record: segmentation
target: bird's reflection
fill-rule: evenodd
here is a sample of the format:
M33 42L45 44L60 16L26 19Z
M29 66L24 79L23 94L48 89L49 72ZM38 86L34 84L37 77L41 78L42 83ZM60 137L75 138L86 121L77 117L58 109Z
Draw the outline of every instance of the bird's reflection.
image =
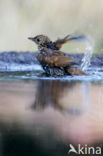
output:
M42 109L50 105L52 105L52 106L61 110L63 109L62 106L59 105L59 101L62 96L63 96L64 92L65 92L70 88L71 88L76 84L74 83L61 82L57 80L53 81L47 80L41 80L39 81L38 82L37 90L36 94L36 98L35 102L32 106L32 108L37 109Z
M35 97L36 97L34 104L32 105L32 109L37 110L41 110L49 106L53 107L53 108L58 110L60 111L64 111L64 110L69 112L70 113L80 113L81 110L77 109L75 106L75 104L72 108L70 103L72 103L75 101L70 101L71 99L70 100L68 94L70 91L71 93L74 87L75 89L75 86L79 83L73 82L61 81L57 80L53 81L47 80L39 80L38 82L37 89ZM66 100L68 104L67 105L69 106L65 106L66 102L65 101L65 97L69 98ZM63 100L64 98L64 102Z

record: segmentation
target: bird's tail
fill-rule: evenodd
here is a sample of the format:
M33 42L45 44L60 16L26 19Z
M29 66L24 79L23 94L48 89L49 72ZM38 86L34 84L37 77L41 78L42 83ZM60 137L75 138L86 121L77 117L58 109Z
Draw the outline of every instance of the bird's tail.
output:
M68 75L76 75L80 76L87 75L86 73L79 69L74 67L70 67L66 68L66 71Z

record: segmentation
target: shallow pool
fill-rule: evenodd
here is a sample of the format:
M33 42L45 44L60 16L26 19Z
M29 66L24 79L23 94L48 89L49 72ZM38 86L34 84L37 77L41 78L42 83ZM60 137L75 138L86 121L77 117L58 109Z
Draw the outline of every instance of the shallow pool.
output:
M55 156L67 156L70 149L70 144L77 149L79 144L84 147L83 151L88 150L89 146L94 148L95 152L87 153L89 155L96 155L96 147L99 146L102 150L103 134L103 72L102 68L89 68L87 72L89 76L80 76L50 77L40 76L40 71L15 71L9 72L5 71L0 73L0 156L21 156L25 155L34 156L44 156L48 155ZM75 155L77 154L72 152L68 155Z

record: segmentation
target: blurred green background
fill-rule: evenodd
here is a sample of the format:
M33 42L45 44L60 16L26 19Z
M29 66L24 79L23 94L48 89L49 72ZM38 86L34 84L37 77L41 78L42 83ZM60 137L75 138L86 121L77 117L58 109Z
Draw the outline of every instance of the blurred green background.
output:
M103 0L0 0L0 51L9 51L13 50L20 51L34 51L37 49L35 45L27 39L27 37L32 36L34 36L38 34L45 34L49 36L52 40L54 40L59 37L63 37L68 34L75 32L83 33L90 36L92 39L94 43L94 51L97 52L102 53L103 49ZM63 47L65 51L72 52L80 52L84 50L82 48L84 43L71 43Z

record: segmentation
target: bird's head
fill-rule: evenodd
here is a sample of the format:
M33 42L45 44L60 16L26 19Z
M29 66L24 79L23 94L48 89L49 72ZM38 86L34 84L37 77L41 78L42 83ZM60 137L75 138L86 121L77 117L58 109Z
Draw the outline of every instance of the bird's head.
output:
M34 37L29 37L28 39L32 40L34 42L38 45L39 49L41 46L41 48L46 47L53 42L46 36L44 35L38 35Z

